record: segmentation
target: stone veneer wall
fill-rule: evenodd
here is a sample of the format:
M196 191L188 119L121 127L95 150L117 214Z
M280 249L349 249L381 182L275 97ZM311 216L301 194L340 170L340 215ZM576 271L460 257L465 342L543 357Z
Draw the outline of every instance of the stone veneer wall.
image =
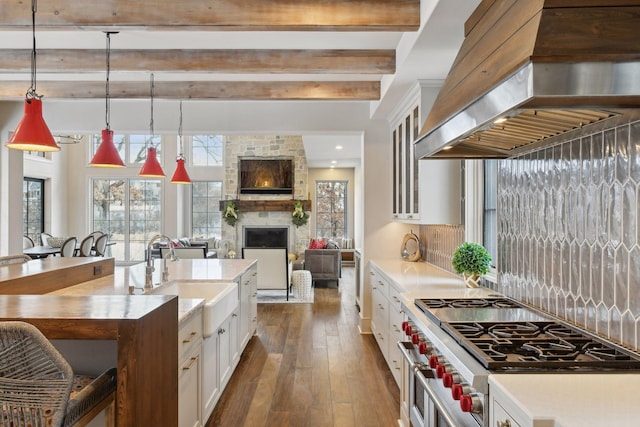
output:
M640 120L583 135L511 160L499 161L498 176L498 290L636 350L640 349L640 211L637 204L640 199Z
M421 242L422 260L435 265L445 270L455 274L451 261L452 261L453 253L458 246L464 242L464 227L460 225L438 225L421 225L419 231L419 237Z
M238 157L262 157L289 156L294 158L294 199L308 199L308 171L302 136L229 135L225 140L225 171L224 196L228 199L257 200L286 200L291 199L292 195L239 195L238 186ZM239 219L234 228L223 222L222 239L235 242L234 249L240 254L243 226L277 225L282 226L289 226L293 229L294 241L290 242L289 249L298 252L301 246L308 242L309 236L309 224L296 228L291 221L291 212L240 212Z

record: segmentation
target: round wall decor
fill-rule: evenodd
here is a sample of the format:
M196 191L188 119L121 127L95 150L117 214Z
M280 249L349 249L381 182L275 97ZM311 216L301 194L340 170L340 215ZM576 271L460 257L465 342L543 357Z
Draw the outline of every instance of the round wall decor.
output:
M420 242L418 236L412 232L404 235L403 241L401 247L401 255L404 260L413 262L418 261L421 257Z

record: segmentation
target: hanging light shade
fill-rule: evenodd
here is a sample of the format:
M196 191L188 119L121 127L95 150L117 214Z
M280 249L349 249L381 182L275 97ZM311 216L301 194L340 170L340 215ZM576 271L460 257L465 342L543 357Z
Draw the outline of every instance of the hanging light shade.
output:
M8 142L4 145L11 149L45 152L59 151L60 147L56 143L42 115L42 107L41 96L36 93L36 49L35 26L36 0L32 0L32 32L33 48L31 54L31 85L26 94L25 101L24 115Z
M60 147L56 143L53 136L44 120L42 113L42 101L38 98L27 98L24 102L24 115L8 142L5 144L8 148L20 150L47 152L59 151Z
M138 175L142 177L155 178L160 178L166 176L157 158L157 151L156 147L153 147L154 125L153 99L154 79L154 75L151 74L150 92L151 108L150 133L150 144L147 150L147 157Z
M185 158L178 157L176 161L176 169L172 177L171 182L175 184L191 184L191 180L186 170L185 165Z
M93 158L90 163L91 166L96 167L114 167L112 168L124 167L125 165L121 158L113 141L114 132L109 129L102 129L102 140Z
M180 101L180 116L178 133L179 143L179 153L176 160L176 169L170 181L175 184L191 184L191 180L186 170L185 165L185 159L183 155L183 148L182 125L182 101Z
M165 174L157 158L157 149L154 147L148 147L147 152L147 158L140 171L138 176L154 178L158 178L165 177Z
M106 74L105 97L105 114L106 128L102 130L102 140L91 161L90 165L94 167L104 167L117 168L125 166L113 141L114 132L110 128L110 97L109 86L110 64L110 35L118 32L106 32L107 41L106 58Z

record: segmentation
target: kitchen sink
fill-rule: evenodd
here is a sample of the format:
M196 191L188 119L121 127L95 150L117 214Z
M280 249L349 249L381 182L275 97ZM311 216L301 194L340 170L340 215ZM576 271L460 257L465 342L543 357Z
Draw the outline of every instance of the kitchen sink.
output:
M214 282L192 281L180 281L176 280L154 289L151 293L155 294L170 295L177 295L178 298L205 299L205 304L203 310L203 336L207 337L215 333L224 320L238 307L238 295L236 282Z

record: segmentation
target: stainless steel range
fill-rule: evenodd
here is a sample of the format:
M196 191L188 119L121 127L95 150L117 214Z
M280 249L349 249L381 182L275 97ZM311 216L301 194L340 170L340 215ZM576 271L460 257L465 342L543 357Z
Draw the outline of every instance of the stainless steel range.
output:
M461 426L468 427L489 426L488 401L488 378L491 373L572 372L601 372L605 370L640 370L640 356L630 351L511 299L497 297L472 299L418 299L413 306L403 304L409 320L402 325L408 340L398 344L404 356L409 398L409 417L413 426Z

